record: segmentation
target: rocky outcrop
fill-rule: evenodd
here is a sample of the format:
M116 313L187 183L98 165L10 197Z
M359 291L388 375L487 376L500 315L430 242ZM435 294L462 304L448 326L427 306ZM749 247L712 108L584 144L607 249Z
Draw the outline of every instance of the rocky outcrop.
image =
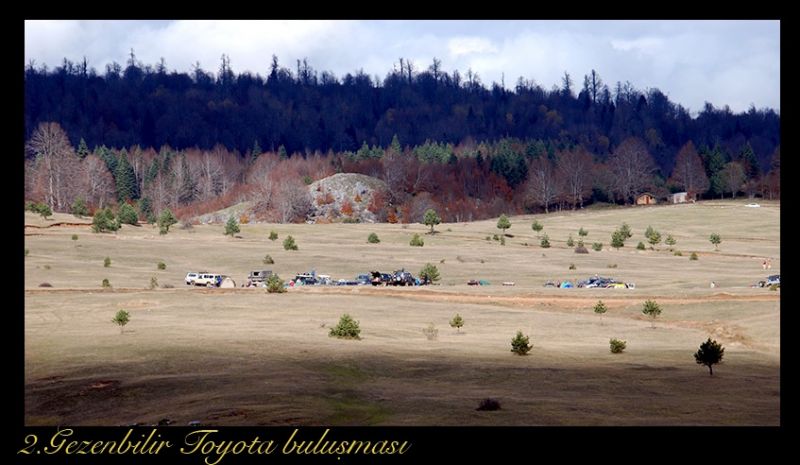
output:
M382 180L361 174L351 173L338 173L315 182L308 186L312 207L312 212L309 219L316 222L337 221L345 221L376 222L375 207L382 208L381 201L386 191L386 185ZM377 201L377 205L373 204L373 199ZM374 211L370 211L371 204Z

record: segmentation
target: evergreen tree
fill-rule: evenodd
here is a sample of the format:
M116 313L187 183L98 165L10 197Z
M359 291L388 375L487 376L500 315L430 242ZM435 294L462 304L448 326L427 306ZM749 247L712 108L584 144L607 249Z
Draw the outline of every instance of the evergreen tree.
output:
M77 147L76 153L79 158L84 159L89 154L89 150L87 145L83 137L81 137L78 148Z
M399 141L397 134L395 133L393 137L389 148L397 154L402 154L402 147Z
M147 222L151 224L157 222L154 214L151 200L147 197L144 197L139 200L138 204L138 208L140 216L144 218Z
M747 180L758 178L761 170L756 156L749 142L742 147L740 152L739 159L744 171Z
M126 151L123 149L120 153L117 162L115 179L116 183L118 198L120 202L124 202L130 200L138 198L138 184L132 167L128 161Z
M503 232L505 235L505 231L511 227L511 223L507 216L503 213L498 220L497 224L497 228L501 229Z
M450 326L456 328L459 333L460 333L460 328L463 327L464 323L464 319L457 313L450 321Z
M161 212L158 218L157 223L159 227L159 233L163 235L167 234L169 232L169 228L174 224L177 223L177 219L173 214L170 209L166 209Z
M694 355L697 364L705 365L709 368L710 376L713 376L713 365L721 362L724 354L724 348L716 341L708 338L707 341L701 344L698 351Z
M230 216L226 224L225 229L225 235L235 236L235 234L240 232L240 228L238 223L234 217Z
M428 284L436 282L440 280L440 277L438 269L436 266L430 263L426 263L419 273L419 276L423 283Z
M133 206L127 203L123 203L119 208L117 217L118 217L120 223L123 224L138 225L138 216Z
M76 217L80 218L89 214L88 208L84 199L80 197L76 198L71 207L71 213Z
M184 203L188 203L194 200L197 190L197 185L196 181L192 175L187 161L185 155L186 154L181 154L180 166L181 172L181 184L179 187L179 202Z
M428 209L424 214L423 223L431 228L430 234L434 234L434 226L440 224L441 220L436 211L432 209Z

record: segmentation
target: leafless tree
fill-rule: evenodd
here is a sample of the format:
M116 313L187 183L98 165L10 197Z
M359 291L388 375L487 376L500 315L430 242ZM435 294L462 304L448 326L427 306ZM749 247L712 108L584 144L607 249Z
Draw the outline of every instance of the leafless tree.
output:
M528 172L527 190L527 196L535 203L545 208L545 212L549 212L549 205L553 203L559 194L559 188L556 177L555 169L552 162L543 156L533 160L530 164Z
M672 176L672 180L680 186L692 197L697 194L701 194L708 190L709 184L702 161L698 154L692 141L688 141L680 150L676 157L676 161Z
M559 176L563 179L564 185L564 192L568 201L572 204L573 210L578 206L583 207L583 203L584 197L588 196L591 192L590 176L592 170L593 160L591 154L581 146L572 150L560 152L557 159L556 166Z
M36 176L41 176L45 184L45 202L55 211L66 211L76 193L77 158L66 134L57 122L41 122L26 145L26 150L36 158L35 169L30 174Z
M306 214L311 206L309 193L306 186L299 179L283 178L276 181L274 201L277 212L282 223L290 222L298 217Z
M609 159L608 164L614 178L615 190L626 203L629 199L632 203L637 196L652 185L652 174L655 169L654 162L643 141L637 138L630 137L624 140L617 148Z
M102 208L113 198L115 191L115 187L114 180L105 162L97 156L93 154L89 154L81 163L81 169L83 190L87 203L98 208Z
M720 172L723 185L723 190L731 193L733 199L737 193L742 188L745 181L745 172L742 166L739 162L728 162Z

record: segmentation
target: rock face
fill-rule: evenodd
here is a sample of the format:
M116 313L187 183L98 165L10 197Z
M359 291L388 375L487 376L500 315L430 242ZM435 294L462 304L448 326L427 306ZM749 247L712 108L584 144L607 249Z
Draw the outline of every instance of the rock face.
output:
M376 222L376 216L369 208L375 195L379 195L377 208L381 209L380 200L386 190L386 185L382 180L361 174L351 173L338 173L310 184L308 187L312 205L311 221L320 222L345 221Z

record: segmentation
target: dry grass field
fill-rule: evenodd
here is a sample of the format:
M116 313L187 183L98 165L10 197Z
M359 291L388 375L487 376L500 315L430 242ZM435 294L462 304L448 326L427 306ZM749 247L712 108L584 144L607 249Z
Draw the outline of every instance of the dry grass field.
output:
M683 205L601 209L513 217L505 247L486 237L499 233L494 221L438 225L436 235L424 235L425 247L409 247L411 235L429 230L422 224L246 224L237 238L223 236L224 225L204 225L159 236L154 226L125 226L116 234L92 234L87 221L60 214L47 221L26 212L25 303L25 408L27 425L124 425L169 419L180 426L192 421L216 425L772 425L780 423L780 292L749 286L780 270L779 203L762 202L761 208L744 208L746 202L725 200ZM208 271L230 275L240 285L250 269L272 269L285 279L309 270L349 279L373 269L389 272L403 267L416 274L427 261L435 264L443 277L439 285L418 288L326 287L295 288L284 294L268 294L262 289L203 289L183 285L187 271ZM582 279L595 274L637 284L635 289L544 289L543 282ZM726 347L724 362L715 367L713 378L691 356L709 335ZM346 311L362 324L362 341L328 338L328 331ZM676 238L677 257L662 243L654 250L636 251L648 225ZM510 340L518 329L529 335L534 348L524 358L510 353ZM625 220L634 234L619 251L609 248L611 232ZM576 254L564 242L584 226L590 254ZM654 328L640 311L645 300L655 299L664 309ZM543 250L530 226L534 218L542 223L553 247ZM129 310L132 317L123 334L110 320L119 309ZM475 411L479 401L488 396L500 400L501 411ZM622 355L608 352L610 337L626 340L628 348ZM456 311L466 319L460 334L447 324ZM289 233L297 240L299 251L283 251L282 241ZM421 330L431 322L439 329L437 340L428 340ZM610 309L602 319L591 311L600 298ZM718 253L707 239L714 231L723 237ZM467 287L468 279L488 279L490 286ZM151 277L174 288L148 289ZM380 244L367 244L370 231L379 235ZM605 244L601 253L590 250L592 241ZM760 263L770 256L773 269L764 271ZM273 256L275 265L262 265L264 254ZM104 277L114 286L108 291L100 287ZM280 235L274 243L267 238L271 229ZM688 260L694 250L700 260Z

